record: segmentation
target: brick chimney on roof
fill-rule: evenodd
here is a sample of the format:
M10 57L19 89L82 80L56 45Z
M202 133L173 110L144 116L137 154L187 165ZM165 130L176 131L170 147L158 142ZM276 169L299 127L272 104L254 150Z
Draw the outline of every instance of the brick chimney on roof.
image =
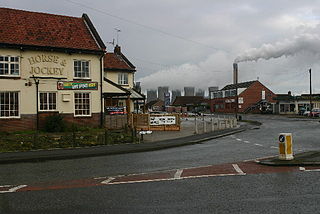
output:
M118 55L121 55L121 47L117 45L116 45L114 49L114 53Z

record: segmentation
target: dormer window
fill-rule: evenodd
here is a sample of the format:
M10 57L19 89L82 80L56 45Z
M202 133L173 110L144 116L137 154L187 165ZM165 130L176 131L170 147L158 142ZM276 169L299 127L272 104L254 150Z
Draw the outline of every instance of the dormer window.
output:
M121 85L128 85L128 73L119 73L118 76L118 84Z
M20 75L19 68L19 57L7 56L0 56L0 76L2 76L15 77Z
M89 71L89 61L81 60L75 60L74 63L74 78L86 79L90 78Z

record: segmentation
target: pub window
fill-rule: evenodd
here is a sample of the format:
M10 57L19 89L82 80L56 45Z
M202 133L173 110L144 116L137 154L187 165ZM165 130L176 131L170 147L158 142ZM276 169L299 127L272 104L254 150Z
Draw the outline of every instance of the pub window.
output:
M57 94L54 92L40 92L39 96L40 98L40 110L43 111L52 111L57 110Z
M89 78L89 61L81 60L75 60L74 63L74 77L77 78Z
M91 116L90 105L90 93L76 93L74 94L75 112L75 116Z
M19 57L5 56L0 56L0 76L18 76L20 75L19 70Z
M128 85L128 73L119 73L118 76L118 84L123 85Z
M19 117L19 99L18 92L0 92L0 118L4 118Z

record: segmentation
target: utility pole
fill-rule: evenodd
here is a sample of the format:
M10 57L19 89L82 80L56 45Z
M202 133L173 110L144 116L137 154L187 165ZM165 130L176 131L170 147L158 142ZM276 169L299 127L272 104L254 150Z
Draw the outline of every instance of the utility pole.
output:
M235 116L238 121L238 110L239 106L238 99L238 65L237 63L233 63L233 83L235 84L236 90L236 96L235 105L236 103L235 110Z
M310 83L310 116L313 116L311 115L312 105L312 91L311 76L311 68L309 69Z

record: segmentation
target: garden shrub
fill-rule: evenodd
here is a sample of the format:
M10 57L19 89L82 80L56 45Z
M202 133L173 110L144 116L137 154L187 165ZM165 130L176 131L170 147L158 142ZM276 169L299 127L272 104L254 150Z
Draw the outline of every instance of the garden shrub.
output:
M47 117L45 122L44 129L47 132L64 132L66 128L66 124L64 120L63 119L62 115L58 114L54 115L52 115Z

